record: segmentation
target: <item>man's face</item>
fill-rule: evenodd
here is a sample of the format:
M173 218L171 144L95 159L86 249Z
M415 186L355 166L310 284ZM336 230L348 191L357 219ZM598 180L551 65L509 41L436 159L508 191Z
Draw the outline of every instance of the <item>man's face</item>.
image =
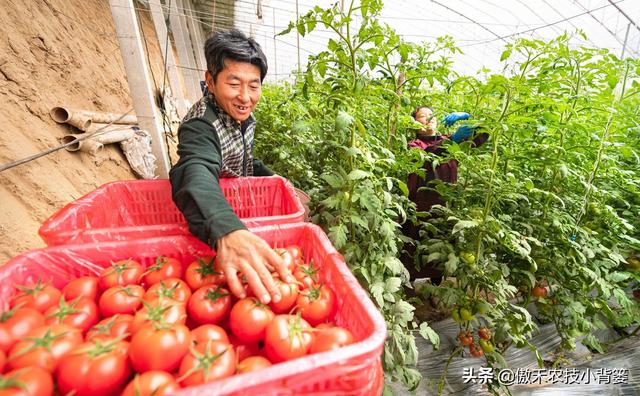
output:
M217 76L215 82L209 70L206 73L206 81L208 89L215 97L218 105L229 115L238 122L242 122L248 119L261 97L261 88L260 69L258 66L245 62L239 62L227 59L224 68Z

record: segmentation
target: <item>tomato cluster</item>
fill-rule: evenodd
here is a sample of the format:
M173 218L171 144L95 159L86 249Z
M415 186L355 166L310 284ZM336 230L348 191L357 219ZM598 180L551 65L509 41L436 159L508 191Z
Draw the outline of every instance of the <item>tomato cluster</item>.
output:
M259 370L277 363L316 353L339 348L353 342L353 336L347 329L331 324L336 306L334 293L328 285L320 282L313 263L305 263L299 246L277 249L297 279L290 283L276 279L283 299L264 306L247 288L247 298L238 299L231 295L214 256L199 257L184 268L178 259L160 256L147 268L131 259L114 262L97 276L86 276L73 279L61 290L42 282L27 286L20 286L10 302L11 309L0 316L0 393L24 390L30 395L51 395L56 387L60 394L91 395L159 395L171 393L182 387L194 386L235 375Z
M491 353L496 349L491 341L492 335L490 330L485 327L480 327L477 332L478 336L478 344L475 343L474 337L472 332L468 330L461 330L458 335L458 340L461 346L468 347L470 355L474 357L482 357L486 353Z

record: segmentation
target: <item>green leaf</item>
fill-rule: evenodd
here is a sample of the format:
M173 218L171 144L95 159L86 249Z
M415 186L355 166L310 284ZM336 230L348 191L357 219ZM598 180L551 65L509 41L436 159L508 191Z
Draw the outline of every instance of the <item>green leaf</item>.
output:
M422 322L419 327L419 333L422 337L430 342L433 346L435 350L438 350L440 346L440 339L437 333L431 328L429 326L426 322Z
M451 233L455 234L459 232L464 229L469 228L477 227L478 226L478 222L474 220L460 220L455 224Z
M350 180L358 180L366 178L371 176L371 173L363 170L357 169L355 169L348 174L347 178Z
M388 256L384 258L384 264L386 268L388 268L393 275L399 275L405 272L405 268L401 261L396 257L394 256Z
M507 48L501 55L500 60L501 62L504 61L510 57L512 50L511 48Z
M454 274L456 270L459 263L459 260L455 253L451 252L453 253L449 253L447 262L445 262L445 269L448 274Z
M302 36L306 35L305 34L305 25L303 21L299 21L296 26L298 33Z

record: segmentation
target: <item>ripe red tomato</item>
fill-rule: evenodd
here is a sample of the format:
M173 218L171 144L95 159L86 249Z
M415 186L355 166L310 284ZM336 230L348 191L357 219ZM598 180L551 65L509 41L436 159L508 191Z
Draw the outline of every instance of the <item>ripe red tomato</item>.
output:
M208 284L222 284L226 283L226 278L217 261L215 261L215 256L204 256L198 258L188 266L184 274L184 278L189 287L194 291Z
M130 285L126 286L114 286L104 291L100 297L99 302L99 309L102 316L107 317L117 314L133 314L142 304L142 298L144 294L144 290L142 286L136 285Z
M149 266L143 274L142 283L148 287L168 278L181 278L183 271L182 264L176 259L163 256L158 256L153 265Z
M45 324L44 315L39 311L33 308L21 308L15 307L8 311L0 314L0 351L9 352L10 348L30 331Z
M306 355L309 351L312 340L311 327L308 322L296 315L276 315L272 321L267 325L264 342L267 357L271 362L276 363L293 359Z
M536 285L532 290L531 294L535 297L539 298L542 297L546 297L548 293L546 287L540 285Z
M471 343L473 344L469 345L469 351L472 357L482 357L484 354L484 352L482 348L478 348L475 344Z
M178 380L182 386L195 386L231 376L235 373L236 356L233 348L230 344L218 341L209 341L205 344L200 344L191 350L182 360L178 374Z
M287 249L281 248L278 248L274 249L277 254L281 256L282 259L284 264L289 271L292 272L294 271L297 263L293 256L292 255Z
M98 298L98 278L94 276L84 276L72 280L62 289L62 293L66 301L73 300L80 296L88 298L96 302Z
M39 367L29 367L10 371L0 376L0 395L5 396L49 396L53 394L54 388L53 378L51 373Z
M25 338L16 343L9 352L7 361L9 369L16 369L24 367L35 366L43 368L49 372L53 373L61 357L83 342L82 335L80 330L71 326L63 324L54 324L39 327L26 334Z
M18 293L13 296L10 302L10 306L13 307L19 306L23 308L33 308L43 313L52 306L57 304L61 295L60 291L49 283L42 283L40 279L36 284L27 286L23 285L15 286L19 289Z
M293 274L297 281L306 287L309 287L314 284L318 283L319 279L317 274L318 270L314 266L313 262L307 264L298 264L294 270Z
M116 338L120 338L124 336L123 340L130 340L131 326L134 316L129 314L117 314L102 320L88 331L86 335L86 340L89 341L96 339L102 340Z
M182 280L178 278L167 278L156 283L147 289L143 299L148 302L160 299L160 300L167 299L186 304L192 294L190 287Z
M279 289L280 290L281 298L278 302L271 301L269 305L273 311L273 312L277 314L282 313L289 313L295 304L299 294L299 289L297 283L288 283L283 281L279 279L275 279L275 282Z
M491 332L488 328L484 327L480 327L478 330L478 336L482 339L486 340L490 340L491 338Z
M72 393L78 396L95 396L112 395L124 385L132 372L127 354L129 346L129 342L114 340L104 342L99 340L82 343L60 359L56 373L58 387L62 394Z
M297 245L290 245L285 248L292 256L294 260L304 262L303 258L302 249Z
M352 333L346 328L335 326L336 327L322 328L313 333L313 338L310 349L310 353L317 353L336 349L353 343L354 339Z
M226 332L222 327L212 324L205 324L191 330L191 336L193 345L198 345L202 343L205 343L210 340L213 341L220 341L226 343L230 343L228 336Z
M187 305L187 311L191 319L198 324L216 324L221 322L228 314L231 309L232 301L231 296L228 290L222 286L209 284L202 287L194 292Z
M84 333L99 321L98 308L94 300L80 296L75 299L70 301L66 301L61 297L59 305L50 307L45 313L45 320L46 324L64 323L79 329Z
M136 312L130 328L131 334L134 334L144 326L151 323L162 324L185 324L187 317L184 304L176 302L170 302L166 299L163 303L158 300L150 303L145 302L143 307Z
M178 368L183 358L187 353L191 343L189 329L184 325L178 324L160 326L156 325L146 325L133 335L129 350L129 356L134 369L139 372L143 372L153 370L159 370L171 372Z
M111 266L105 268L100 274L98 283L99 289L103 291L112 287L138 284L143 273L143 266L135 260L129 259L114 262Z
M303 290L298 297L296 305L303 318L309 322L313 326L317 325L328 320L334 312L335 304L335 297L333 291L325 284L318 284L310 287L310 289L305 291Z
M264 339L266 327L273 318L274 314L270 308L262 303L254 297L250 297L239 300L231 309L229 321L230 328L233 333L240 341L245 343L256 342Z
M458 335L458 339L461 345L466 346L472 345L474 342L473 336L471 332L469 331L460 331Z
M0 350L0 373L4 372L4 370L6 362L6 354L4 351Z
M179 390L180 386L172 375L166 372L154 370L136 375L134 379L128 384L121 395L122 396L160 396L173 394Z
M233 345L238 361L243 360L248 357L261 354L260 346L259 346L258 342L245 343L241 341L232 333L229 336L230 343Z
M238 362L237 369L237 374L239 374L261 370L262 369L271 366L272 364L268 359L262 356L250 356Z

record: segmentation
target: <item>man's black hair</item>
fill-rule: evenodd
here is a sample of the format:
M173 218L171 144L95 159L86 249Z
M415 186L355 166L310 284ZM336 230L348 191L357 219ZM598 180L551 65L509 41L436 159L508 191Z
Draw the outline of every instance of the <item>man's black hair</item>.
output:
M240 62L247 62L257 66L260 70L261 78L261 82L265 78L268 68L266 56L257 42L240 31L235 29L216 32L207 39L204 45L204 50L208 69L215 82L217 75L225 68L225 60L229 59Z

